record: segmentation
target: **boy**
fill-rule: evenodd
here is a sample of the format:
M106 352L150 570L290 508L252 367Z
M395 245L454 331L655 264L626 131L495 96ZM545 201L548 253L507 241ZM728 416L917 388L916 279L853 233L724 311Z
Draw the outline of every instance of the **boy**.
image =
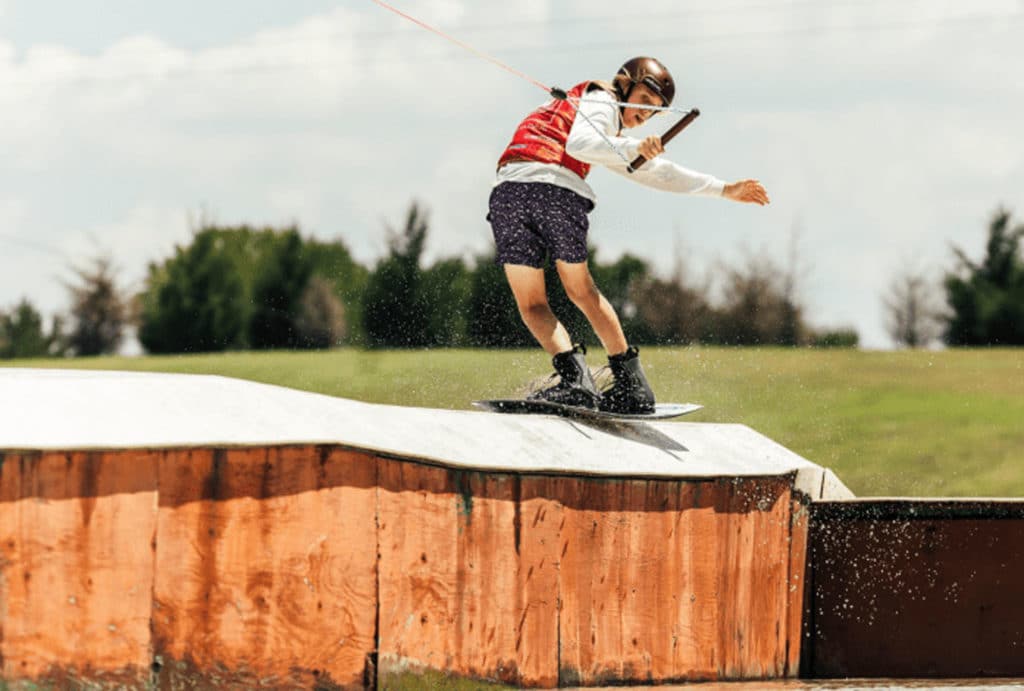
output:
M595 286L587 265L587 214L594 208L595 194L585 181L592 164L599 164L650 187L680 193L723 197L736 201L764 205L770 201L763 187L754 179L727 184L715 177L688 170L657 156L663 152L660 137L652 136L642 141L620 136L621 130L640 126L655 112L635 106L670 106L676 87L667 69L654 58L641 57L628 60L611 82L586 81L569 90L567 100L553 99L523 119L499 161L496 182L489 200L489 217L497 248L496 261L503 266L522 319L538 342L552 357L560 382L530 396L567 405L631 414L654 412L655 398L639 361L637 348L628 344L614 309ZM607 392L599 392L586 365L583 345L576 345L548 306L543 269L546 254L552 258L569 299L584 313L604 346L614 380ZM630 175L626 164L640 154L649 161Z

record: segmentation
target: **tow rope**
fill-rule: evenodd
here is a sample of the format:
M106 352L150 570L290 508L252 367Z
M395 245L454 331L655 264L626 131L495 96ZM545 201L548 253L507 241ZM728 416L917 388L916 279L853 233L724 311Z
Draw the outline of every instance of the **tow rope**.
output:
M417 18L394 7L383 0L370 0L379 6L437 35L512 74L540 88L553 98L569 103L601 137L626 165L629 173L635 172L646 160L643 156L639 156L631 162L608 137L578 106L582 103L598 103L591 99L569 97L565 90L556 86L549 86L466 43L449 35ZM696 108L685 110L672 107L629 103L613 101L616 106L661 112L674 112L684 114L683 118L662 135L661 140L664 145L691 123L701 112Z

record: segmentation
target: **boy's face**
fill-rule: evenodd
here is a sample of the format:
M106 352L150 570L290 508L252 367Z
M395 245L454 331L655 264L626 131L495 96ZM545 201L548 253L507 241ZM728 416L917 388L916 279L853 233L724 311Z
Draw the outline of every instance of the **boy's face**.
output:
M662 106L663 102L661 97L644 84L640 83L635 85L631 91L627 103L652 106ZM623 127L628 129L638 127L659 111L645 110L627 107L623 111Z

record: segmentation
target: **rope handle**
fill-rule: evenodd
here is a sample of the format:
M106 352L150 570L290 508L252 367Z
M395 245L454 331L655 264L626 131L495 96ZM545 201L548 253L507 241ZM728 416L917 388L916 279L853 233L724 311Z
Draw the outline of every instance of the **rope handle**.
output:
M694 120L700 115L699 109L693 108L689 112L660 137L662 145L666 144L683 130ZM630 174L639 169L647 160L644 156L640 155L630 163L627 169Z

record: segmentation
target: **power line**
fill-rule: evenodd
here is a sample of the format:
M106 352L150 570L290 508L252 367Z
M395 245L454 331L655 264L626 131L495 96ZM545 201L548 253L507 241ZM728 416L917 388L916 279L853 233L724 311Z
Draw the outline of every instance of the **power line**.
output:
M552 55L600 50L682 44L689 46L715 43L727 40L752 39L807 35L824 38L833 33L879 32L902 29L937 28L970 24L1015 23L1024 18L1023 12L977 15L934 20L914 20L866 24L830 25L816 25L790 28L689 35L657 36L629 40L562 44L555 46L540 44L530 44L490 49L494 53L507 56L525 53ZM22 81L34 83L51 83L123 82L148 77L155 79L176 79L197 76L255 74L339 66L336 62L321 59L210 68L182 68L103 76L84 76L43 78L26 76ZM417 55L416 62L446 62L464 58L462 52L448 51ZM360 62L345 62L345 69L359 69L381 65L406 63L408 60L381 61L378 57ZM20 80L0 77L0 83L12 83Z
M542 19L520 20L495 24L456 25L449 27L449 31L456 31L462 36L478 32L501 31L505 32L515 29L553 26L557 28L576 27L583 25L609 23L619 25L635 22L661 22L673 19L736 15L752 11L769 10L787 10L802 6L812 6L816 8L855 7L893 7L892 0L794 0L784 5L770 1L682 11L656 12L637 14L572 17L550 17ZM355 39L387 37L405 35L408 30L387 29L383 30L349 33L345 32L329 32L328 35L343 35ZM295 38L282 41L291 42L303 39Z
M0 241L22 246L42 252L57 256L66 261L69 259L68 255L61 250L50 245L5 234L0 234Z
M855 7L863 9L891 8L900 6L891 0L793 0L780 4L775 0L759 1L706 8L632 14L567 16L524 19L494 23L460 25L456 23L448 26L447 30L463 36L471 34L550 26L561 30L586 25L609 23L619 25L641 22L663 22L674 19L678 19L741 15L752 12L771 11L785 11L805 6L817 9L829 9L843 7ZM344 29L331 29L315 32L315 38L345 38L358 40L408 36L417 35L409 28L403 26L393 28L362 31L352 31ZM309 42L309 35L276 38L272 40L260 39L261 45L278 46ZM158 53L149 46L132 46L119 49L128 54ZM215 50L216 46L196 47L196 51Z
M583 25L608 23L619 25L640 22L655 22L659 24L674 19L698 18L716 16L738 16L761 11L786 11L805 6L825 10L843 7L854 7L859 9L898 8L900 4L887 0L795 0L782 4L770 1L756 2L682 11L654 12L639 14L562 17L552 17L511 21L494 24L453 25L447 30L463 36L479 33L551 26L562 30ZM326 39L343 38L355 40L416 36L410 29L402 27L367 31L329 30L315 32L314 39ZM260 45L273 47L309 42L311 37L307 35L288 37L282 37L272 40L260 39ZM122 53L143 55L147 53L162 54L160 50L147 46L135 46L120 49ZM195 51L216 50L216 47L205 47ZM960 17L950 17L945 20L955 21Z
M650 45L681 44L691 45L745 38L763 38L779 36L790 36L806 34L817 34L836 33L878 32L899 29L929 28L966 23L979 23L1017 21L1024 18L1024 13L1019 12L1010 14L986 15L979 15L934 21L914 21L853 25L809 26L775 30L757 30L707 35L665 37L629 41L577 44L563 48L557 47L544 52L549 53L556 53L583 51L601 48L626 47L635 46L639 43L645 46ZM515 48L514 51L530 50L530 48Z

